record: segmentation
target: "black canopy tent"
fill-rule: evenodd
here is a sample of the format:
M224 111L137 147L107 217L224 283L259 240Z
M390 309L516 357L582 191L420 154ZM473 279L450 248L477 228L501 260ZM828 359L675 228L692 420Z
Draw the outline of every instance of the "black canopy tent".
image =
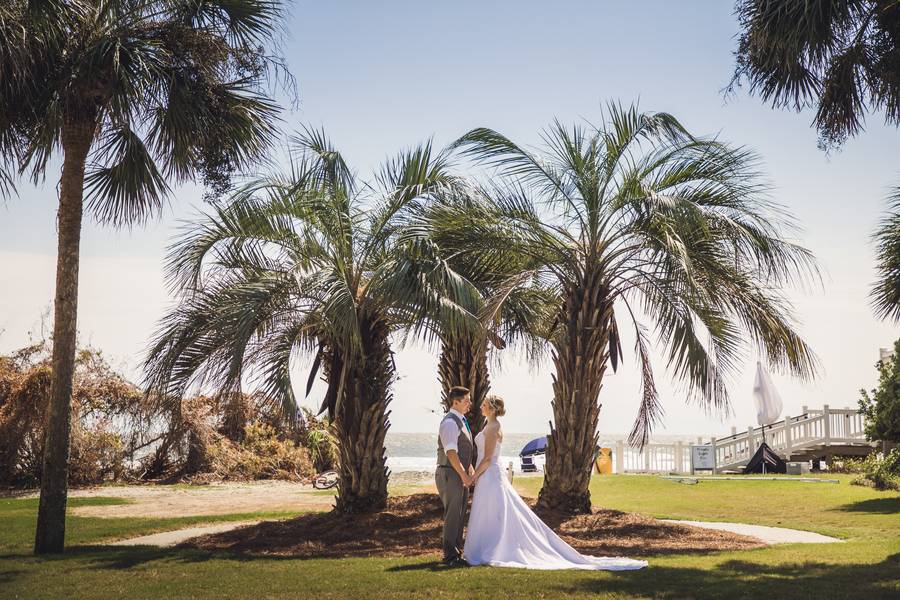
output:
M776 453L769 447L767 443L763 442L745 467L744 473L775 473L786 474L786 462Z

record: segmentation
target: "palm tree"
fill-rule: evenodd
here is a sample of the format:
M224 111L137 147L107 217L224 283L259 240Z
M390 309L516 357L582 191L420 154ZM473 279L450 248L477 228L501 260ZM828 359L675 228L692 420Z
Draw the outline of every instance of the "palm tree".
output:
M434 252L447 262L451 270L459 274L478 291L470 298L476 302L465 309L479 318L477 327L454 328L453 324L429 319L431 333L439 341L441 349L438 364L438 376L442 389L442 408L449 409L448 391L455 386L463 386L470 390L473 405L466 416L474 434L480 431L485 422L479 406L490 390L489 351L492 347L498 350L523 348L530 364L534 366L540 363L546 344L547 334L546 329L551 322L556 299L550 286L540 279L540 273L525 256L516 257L496 266L480 263L474 255L454 246L455 215L478 209L478 196L484 199L484 190L474 189L453 190L462 193L442 194L437 202L429 204L410 232L434 245Z
M475 292L439 259L423 270L428 251L400 238L417 205L429 199L433 193L455 184L445 153L434 153L428 143L387 162L372 187L358 180L322 132L307 130L297 138L291 172L261 177L237 191L227 204L191 227L172 249L168 265L170 281L183 295L182 303L165 318L147 358L148 389L168 397L180 398L194 381L211 385L226 393L240 387L242 377L256 377L264 394L280 399L286 413L296 413L297 405L290 377L291 357L297 353L314 358L306 387L308 394L320 369L328 385L319 413L327 411L339 443L339 491L335 509L343 513L372 512L386 506L388 476L384 453L391 388L396 375L390 335L407 327L418 327L426 315L438 313L448 323L472 322L474 318L442 292L457 287L461 299Z
M535 280L535 275L525 271L504 280L489 281L483 278L471 282L485 295L483 304L473 312L479 317L481 327L458 331L443 329L440 334L441 348L438 366L438 374L442 389L442 406L449 409L448 393L452 386L463 386L469 388L472 401L471 409L466 416L474 435L487 423L479 408L490 390L490 375L488 355L491 348L510 351L518 346L525 350L528 361L533 367L539 365L547 339L546 329L551 322L556 299L552 291Z
M458 141L459 149L498 171L504 182L478 210L458 211L454 247L497 266L526 255L555 280L560 299L550 337L553 374L553 423L548 442L546 474L539 501L542 506L573 512L590 511L589 479L596 446L600 406L598 400L607 366L616 369L622 357L622 326L632 328L642 381L640 408L629 441L642 446L661 414L650 357L650 343L644 322L652 326L674 376L685 383L691 399L710 409L728 409L726 377L734 372L747 340L773 365L803 377L814 374L816 358L793 328L789 305L778 292L796 277L816 274L811 254L781 236L788 223L785 214L765 198L751 152L712 140L693 138L673 116L611 106L605 123L599 127L554 125L543 133L547 156L536 155L489 128L472 130Z
M865 112L884 109L886 122L900 125L900 4L894 0L821 0L814 2L806 0L739 0L736 11L742 29L736 54L737 65L731 85L732 90L746 80L751 92L779 107L799 110L816 106L815 124L820 134L820 146L827 147L838 145L863 130Z
M279 0L7 0L0 8L0 150L3 190L9 192L16 175L28 174L35 183L42 181L56 149L62 151L62 171L59 188L57 279L55 292L51 398L35 547L37 553L62 551L64 543L71 391L75 346L80 235L84 204L101 223L130 227L159 212L168 193L167 178L181 182L199 175L216 189L228 184L228 173L255 162L273 137L276 106L260 92L272 64L264 48L273 41L282 18Z
M874 236L877 247L877 261L876 268L878 279L870 294L877 316L882 319L891 319L895 321L900 321L900 189L897 189L889 200L890 207L888 213L883 219Z
M529 272L523 272L507 279L490 281L485 278L468 280L484 295L478 307L465 307L479 317L480 327L471 327L461 330L438 326L438 336L441 346L438 367L438 376L442 389L442 407L449 410L449 390L456 385L470 389L472 405L466 416L474 434L478 433L486 422L480 410L481 403L490 391L490 371L488 365L488 354L491 347L500 351L517 345L524 346L531 365L538 365L546 339L545 329L550 322L549 316L555 299L551 291L537 284ZM465 274L465 269L457 268L451 260L451 268Z

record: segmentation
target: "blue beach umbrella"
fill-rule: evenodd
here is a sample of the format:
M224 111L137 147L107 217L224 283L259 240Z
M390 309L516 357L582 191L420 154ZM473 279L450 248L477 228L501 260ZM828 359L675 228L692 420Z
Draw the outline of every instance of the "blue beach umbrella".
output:
M520 452L520 456L526 456L546 452L547 439L546 435L532 440L525 445Z

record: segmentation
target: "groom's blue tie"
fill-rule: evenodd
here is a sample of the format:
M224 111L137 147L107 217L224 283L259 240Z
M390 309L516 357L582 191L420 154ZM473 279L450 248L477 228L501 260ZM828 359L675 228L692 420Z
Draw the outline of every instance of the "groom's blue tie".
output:
M467 420L464 415L462 419L462 420L470 436L471 436L472 433L469 425Z

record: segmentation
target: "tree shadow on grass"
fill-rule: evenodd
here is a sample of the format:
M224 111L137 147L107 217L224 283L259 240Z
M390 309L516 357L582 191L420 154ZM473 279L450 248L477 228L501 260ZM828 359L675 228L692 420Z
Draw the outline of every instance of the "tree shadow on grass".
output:
M631 594L658 598L713 599L752 598L859 598L869 600L900 597L900 554L894 554L877 564L861 564L839 565L816 562L794 563L770 565L740 560L728 561L711 570L660 566L651 566L647 570L616 573L614 577L580 579L556 586L555 590L562 593L606 593Z
M26 573L22 570L10 570L8 571L0 571L0 586L11 583L16 577Z
M434 561L420 562L395 566L384 569L388 572L428 571L431 572L447 572L455 570L454 568L448 567L440 560L436 560Z
M900 513L900 496L892 496L890 497L878 498L865 500L843 505L833 510L844 512L859 512L883 514L896 514Z
M77 561L92 568L107 569L128 569L141 564L155 561L168 560L174 560L182 562L202 562L221 557L213 553L193 550L179 550L149 546L87 546L68 546L64 553L36 556L32 554L10 554L0 555L0 561L7 559L15 559L36 562L52 563L64 561L68 562Z

